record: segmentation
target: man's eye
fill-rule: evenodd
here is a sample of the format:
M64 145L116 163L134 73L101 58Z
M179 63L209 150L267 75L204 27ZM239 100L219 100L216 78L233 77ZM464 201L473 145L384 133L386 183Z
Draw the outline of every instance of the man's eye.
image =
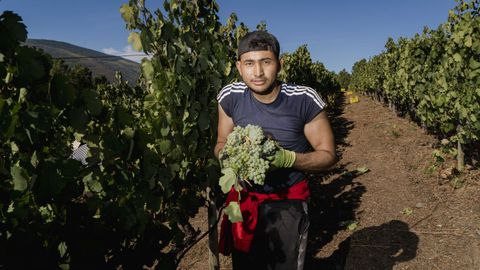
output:
M271 64L271 60L264 60L264 64L268 64L267 65Z

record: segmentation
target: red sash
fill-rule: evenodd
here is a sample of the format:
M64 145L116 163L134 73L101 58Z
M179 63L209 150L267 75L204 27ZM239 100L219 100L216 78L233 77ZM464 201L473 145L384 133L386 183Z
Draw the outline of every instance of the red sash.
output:
M276 193L267 194L261 193L249 192L245 189L240 191L241 199L239 203L243 218L243 222L238 222L232 223L228 220L228 216L224 214L221 226L219 246L220 253L224 255L229 255L233 248L242 252L248 252L252 243L255 229L258 221L258 208L261 203L265 201L285 200L289 199L300 200L306 200L310 194L307 181L303 180L288 188ZM238 193L232 186L232 188L227 196L226 205L227 205L232 201L238 201Z

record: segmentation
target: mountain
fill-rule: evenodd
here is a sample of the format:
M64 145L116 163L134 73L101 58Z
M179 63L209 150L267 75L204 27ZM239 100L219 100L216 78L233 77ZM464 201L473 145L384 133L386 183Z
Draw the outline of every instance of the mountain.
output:
M129 83L134 84L140 75L140 64L136 62L116 56L109 55L104 53L63 42L51 40L37 39L29 39L25 42L27 46L34 47L41 49L46 53L50 54L54 58L63 58L65 63L72 66L79 65L89 68L92 72L93 77L104 75L110 82L114 82L115 71L119 71L123 74L123 79L128 81Z

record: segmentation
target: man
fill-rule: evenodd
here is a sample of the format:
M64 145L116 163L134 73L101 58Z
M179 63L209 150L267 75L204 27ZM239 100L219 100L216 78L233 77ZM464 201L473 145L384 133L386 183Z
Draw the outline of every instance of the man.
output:
M309 195L305 172L318 172L329 168L337 161L332 130L324 108L326 104L312 88L283 83L277 80L278 73L281 69L282 62L279 58L280 47L277 39L272 35L264 31L255 31L249 33L240 41L236 66L243 81L228 85L222 89L217 98L219 103L218 110L219 115L217 141L214 152L217 159L235 125L244 126L251 124L259 126L282 147L272 158L271 167L275 168L267 174L264 186L247 187L247 199L243 193L240 207L245 221L237 227L222 226L223 234L233 234L234 242L232 257L233 269L284 269L289 270L302 269L305 257L307 235L309 223L306 200ZM247 235L253 230L252 243L241 240L242 235ZM225 248L221 242L222 253L230 253ZM250 205L258 203L258 209L252 209Z

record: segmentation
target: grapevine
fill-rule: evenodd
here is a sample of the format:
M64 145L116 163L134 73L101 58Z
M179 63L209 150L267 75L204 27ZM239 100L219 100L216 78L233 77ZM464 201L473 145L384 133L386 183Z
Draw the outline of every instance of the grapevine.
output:
M478 151L476 146L480 139L480 90L478 86L480 79L480 15L480 0L475 0L469 1L459 1L456 7L449 12L448 21L442 24L436 29L425 28L422 33L417 34L412 38L400 38L397 43L390 37L385 46L386 50L380 54L373 57L369 60L363 59L355 63L352 69L352 80L349 87L386 103L392 109L402 115L407 115L426 129L451 142L451 147L457 146L457 169L462 172L465 160L464 148L472 147L471 152Z

